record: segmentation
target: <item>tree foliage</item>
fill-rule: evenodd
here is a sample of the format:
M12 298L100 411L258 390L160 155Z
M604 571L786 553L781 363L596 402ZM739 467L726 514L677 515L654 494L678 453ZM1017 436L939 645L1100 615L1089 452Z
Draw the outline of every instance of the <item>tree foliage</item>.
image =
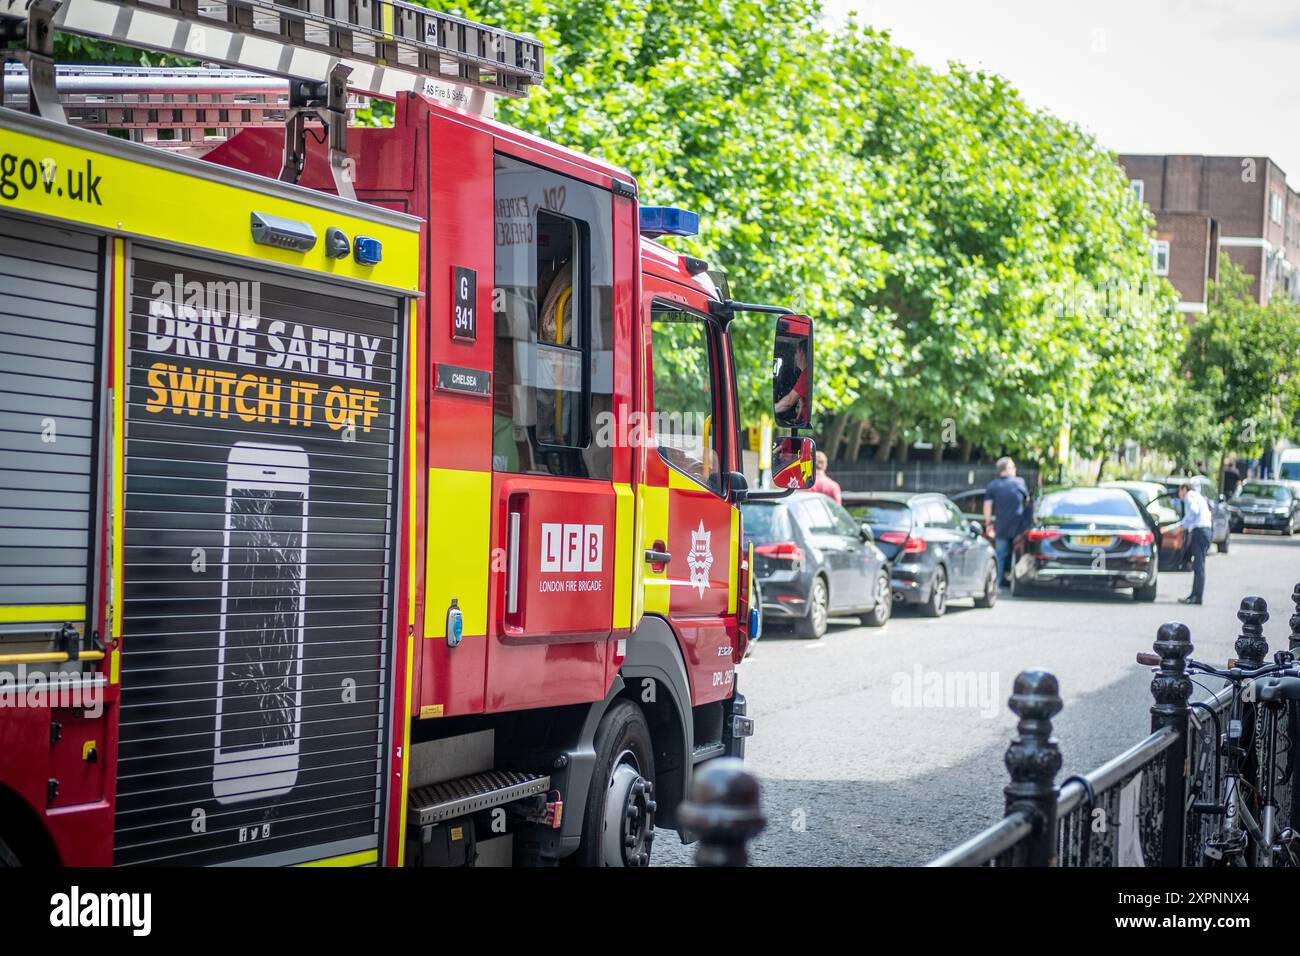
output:
M1114 158L1077 127L1028 108L1006 80L955 66L941 74L920 65L886 35L855 23L824 27L820 0L702 0L688 5L662 0L434 0L429 5L538 36L547 48L546 82L526 98L498 103L498 118L624 167L639 179L643 201L684 206L701 213L703 233L676 245L727 272L737 297L789 305L817 318L817 423L845 415L870 422L882 435L935 440L945 423L963 443L1041 457L1068 422L1076 449L1087 454L1145 427L1164 407L1181 341L1172 290L1150 273L1150 216L1133 197ZM746 315L733 324L742 401L750 421L770 407L770 321ZM132 58L95 47L98 58Z
M525 100L501 104L502 119L625 167L639 178L647 202L683 205L702 213L703 233L684 247L726 271L741 298L791 304L817 317L818 411L868 418L879 431L935 439L945 419L963 440L992 449L1043 452L1068 421L1076 449L1090 453L1138 428L1170 384L1181 333L1171 288L1151 274L1148 217L1112 156L1078 128L1027 107L1006 80L954 66L942 75L919 65L885 35L854 23L833 32L822 27L819 4L810 1L706 0L686 6L663 0L540 0L525 4L478 0L461 13L537 34L548 47L547 84ZM748 316L735 325L747 413L765 411L769 326Z
M1289 432L1300 410L1300 377L1296 366L1300 351L1300 308L1278 296L1266 306L1259 305L1250 293L1251 279L1224 254L1220 255L1218 280L1209 284L1206 314L1191 325L1181 363L1183 373L1172 396L1172 414L1154 430L1154 442L1183 465L1190 465L1199 459L1212 463L1229 450L1255 458L1267 443Z

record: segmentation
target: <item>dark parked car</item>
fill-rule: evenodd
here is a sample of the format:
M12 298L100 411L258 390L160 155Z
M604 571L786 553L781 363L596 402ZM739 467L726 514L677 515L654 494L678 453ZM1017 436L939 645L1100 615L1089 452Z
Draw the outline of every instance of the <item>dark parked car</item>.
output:
M825 633L830 616L858 616L867 626L883 626L892 613L892 597L887 559L845 509L820 493L801 491L779 500L748 502L742 505L744 540L754 544L754 574L760 582L765 623L789 622L801 637L819 638Z
M1143 480L1161 484L1177 499L1179 488L1184 481L1190 482L1205 498L1211 509L1213 519L1212 534L1212 542L1220 553L1228 553L1230 545L1230 534L1232 530L1231 506L1209 478L1201 475L1186 477L1171 476L1161 477L1146 476Z
M1290 535L1300 526L1300 501L1289 482L1282 480L1247 480L1238 486L1237 492L1230 501L1232 509L1232 531L1246 530L1275 531Z
M1126 491L1116 488L1091 488L1083 487L1052 492L1043 496L1036 505L1034 523L1017 542L1011 574L1012 592L1018 594L1035 585L1075 586L1101 588L1132 588L1135 601L1155 601L1158 585L1158 557L1155 537L1138 505Z
M975 522L959 510L953 501L939 493L845 493L844 499L850 513L870 527L878 547L890 561L894 603L916 604L928 616L939 617L945 612L949 598L973 597L978 607L991 607L997 599L996 561L994 549Z

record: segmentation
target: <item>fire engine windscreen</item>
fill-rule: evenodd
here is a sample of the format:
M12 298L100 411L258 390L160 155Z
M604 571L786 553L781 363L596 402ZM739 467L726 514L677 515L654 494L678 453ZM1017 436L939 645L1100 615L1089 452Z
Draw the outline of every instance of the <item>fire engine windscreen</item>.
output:
M612 413L613 338L612 279L612 197L608 191L499 155L495 162L495 308L493 466L497 471L606 479L612 477L612 441L596 439L618 432L601 426Z

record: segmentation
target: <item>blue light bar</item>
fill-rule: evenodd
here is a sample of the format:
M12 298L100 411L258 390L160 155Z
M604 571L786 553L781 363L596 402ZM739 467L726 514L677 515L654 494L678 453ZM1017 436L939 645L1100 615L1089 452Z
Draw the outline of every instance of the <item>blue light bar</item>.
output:
M664 235L693 236L699 233L699 215L676 207L654 206L641 206L639 210L639 230L642 234L652 236Z

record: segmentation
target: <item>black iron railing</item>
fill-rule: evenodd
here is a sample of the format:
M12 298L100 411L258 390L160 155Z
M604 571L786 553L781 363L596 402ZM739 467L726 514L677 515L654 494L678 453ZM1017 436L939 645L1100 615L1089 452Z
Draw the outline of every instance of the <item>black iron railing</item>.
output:
M1206 866L1205 843L1221 822L1215 811L1226 797L1219 791L1233 690L1228 686L1197 701L1190 701L1193 686L1185 667L1193 647L1185 625L1171 623L1160 627L1154 647L1161 661L1152 681L1151 735L1087 775L1068 777L1058 788L1054 780L1063 760L1050 724L1062 705L1055 676L1041 670L1020 673L1008 705L1020 720L1005 760L1012 781L1007 787L1004 819L932 861L929 866ZM1250 703L1243 711L1248 724L1240 739L1252 741L1254 766L1276 767L1271 779L1261 781L1255 798L1260 806L1275 805L1280 829L1300 830L1300 788L1294 787L1300 745L1300 708L1293 702L1274 706ZM1261 667L1269 652L1262 628L1269 615L1264 599L1250 596L1240 603L1241 633L1234 645L1241 668ZM1291 617L1290 650L1300 654L1300 583L1292 593L1297 613Z

